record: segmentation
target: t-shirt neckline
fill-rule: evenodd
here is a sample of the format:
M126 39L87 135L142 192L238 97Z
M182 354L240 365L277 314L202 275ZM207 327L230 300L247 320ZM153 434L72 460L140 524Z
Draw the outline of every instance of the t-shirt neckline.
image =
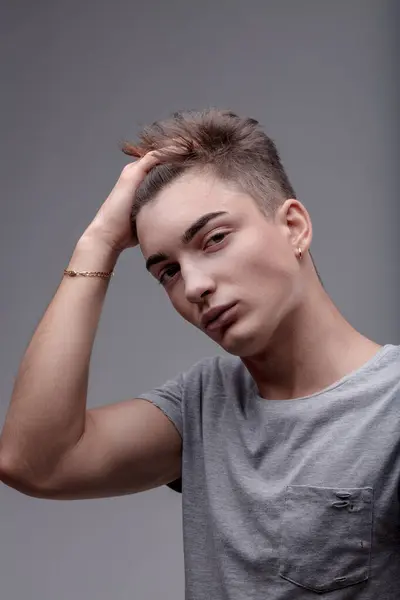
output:
M378 363L389 350L395 347L393 344L385 344L367 361L362 365L335 382L319 391L309 395L305 396L281 400L282 399L271 399L262 397L259 393L255 381L251 378L253 389L255 399L259 401L268 402L268 405L274 404L291 403L295 403L312 399L323 395L341 386L352 379L357 377L370 367L376 363Z

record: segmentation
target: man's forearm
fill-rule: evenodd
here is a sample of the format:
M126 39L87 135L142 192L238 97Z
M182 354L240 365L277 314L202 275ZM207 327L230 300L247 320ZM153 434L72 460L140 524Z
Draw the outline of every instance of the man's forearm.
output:
M78 441L85 428L85 422L89 367L94 341L109 281L98 277L64 277L36 330L22 360L15 383L10 405L0 439L0 456L2 465L10 465L17 470L30 471L30 477L46 477L64 453ZM79 241L67 268L79 271L112 271L119 256L105 245L83 236Z

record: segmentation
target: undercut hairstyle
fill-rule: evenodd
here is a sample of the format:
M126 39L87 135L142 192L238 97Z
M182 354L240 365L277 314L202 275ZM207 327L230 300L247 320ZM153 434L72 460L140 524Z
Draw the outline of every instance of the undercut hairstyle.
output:
M277 209L288 199L296 198L295 192L284 169L275 143L263 130L258 121L252 118L241 117L231 111L211 108L201 111L183 111L173 113L171 117L161 121L157 121L145 127L140 134L138 143L134 144L125 141L120 148L127 155L140 158L150 151L156 151L161 161L146 176L136 191L131 214L132 231L136 237L136 218L142 207L152 201L162 189L188 171L213 175L252 197L265 218L272 217Z

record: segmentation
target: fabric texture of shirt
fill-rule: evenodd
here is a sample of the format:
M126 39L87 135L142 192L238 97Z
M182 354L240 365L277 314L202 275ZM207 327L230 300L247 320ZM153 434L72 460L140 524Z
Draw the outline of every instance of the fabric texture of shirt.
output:
M182 437L182 505L186 600L309 600L316 598L335 600L399 600L400 596L400 346L386 344L363 366L320 392L291 400L270 400L260 397L256 384L239 358L228 355L205 358L163 385L139 396L157 405L173 423ZM179 481L169 485L179 490Z

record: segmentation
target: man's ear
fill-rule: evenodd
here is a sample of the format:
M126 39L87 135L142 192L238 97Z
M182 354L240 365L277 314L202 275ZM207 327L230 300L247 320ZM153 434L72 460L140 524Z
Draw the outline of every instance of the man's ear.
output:
M286 227L289 240L292 246L296 249L300 247L304 253L310 248L312 239L312 224L310 216L304 205L296 199L287 199L279 209L281 222Z

